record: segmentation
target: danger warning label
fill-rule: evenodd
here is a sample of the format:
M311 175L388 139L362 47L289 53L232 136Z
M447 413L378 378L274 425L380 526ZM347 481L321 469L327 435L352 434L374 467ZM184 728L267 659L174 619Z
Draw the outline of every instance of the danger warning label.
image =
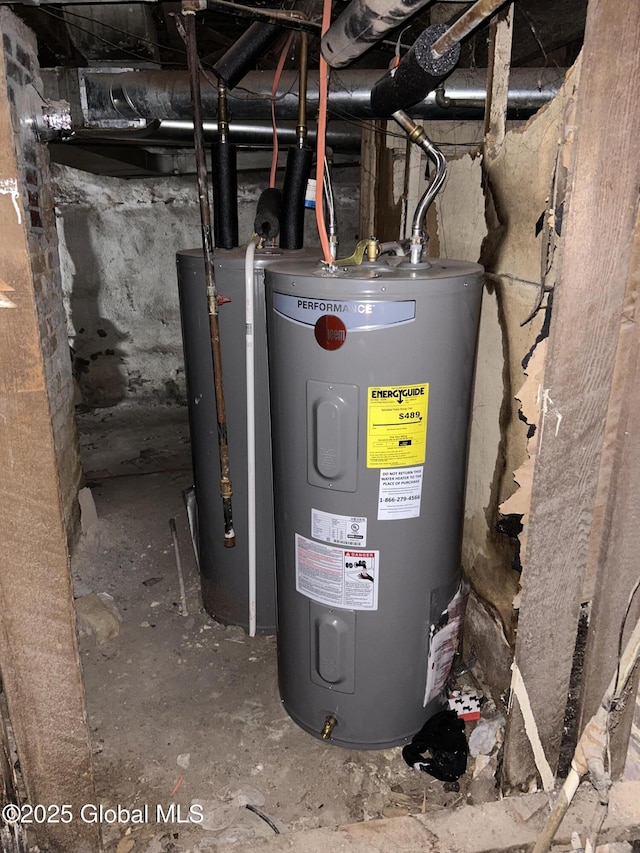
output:
M347 550L319 543L296 534L296 590L307 597L321 604L355 610L377 610L378 601L379 551Z

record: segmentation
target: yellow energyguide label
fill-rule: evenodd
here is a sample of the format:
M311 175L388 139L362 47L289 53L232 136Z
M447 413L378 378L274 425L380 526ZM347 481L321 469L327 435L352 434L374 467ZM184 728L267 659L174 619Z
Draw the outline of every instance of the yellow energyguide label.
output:
M424 464L426 455L427 422L429 383L398 386L377 386L368 388L367 468L382 468Z

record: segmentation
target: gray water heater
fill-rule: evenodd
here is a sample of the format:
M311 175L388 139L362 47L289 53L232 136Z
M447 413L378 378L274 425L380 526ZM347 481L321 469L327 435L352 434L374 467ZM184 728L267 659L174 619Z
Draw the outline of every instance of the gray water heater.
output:
M266 270L275 496L278 609L278 659L280 692L288 714L306 731L348 748L382 748L399 744L412 737L441 705L442 673L457 632L456 593L461 582L460 557L470 404L482 289L481 266L433 258L432 264L409 264L396 257L330 272L312 263L282 262Z
M202 248L177 252L177 265L198 524L197 539L203 605L208 613L219 621L248 629L249 619L246 386L245 329L245 248L228 250L216 249L214 255L214 273L219 296L232 300L220 307L220 329L231 474L233 489L233 514L237 545L233 548L224 548L215 396L204 265ZM256 251L254 262L255 341L254 346L256 435L256 539L257 565L256 623L258 633L274 633L276 624L272 469L265 317L264 270L269 264L287 257L303 260L318 256L317 250L281 251L277 247Z

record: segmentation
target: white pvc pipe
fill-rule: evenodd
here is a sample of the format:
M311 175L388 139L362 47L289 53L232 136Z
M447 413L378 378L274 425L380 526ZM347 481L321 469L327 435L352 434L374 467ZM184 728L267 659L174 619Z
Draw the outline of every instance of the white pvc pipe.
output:
M246 303L245 318L246 352L246 416L247 438L247 495L248 533L247 537L248 549L249 598L249 635L254 638L256 634L256 491L255 464L255 383L254 360L254 291L255 283L254 260L256 247L260 241L259 236L254 236L247 246L245 261L245 299Z

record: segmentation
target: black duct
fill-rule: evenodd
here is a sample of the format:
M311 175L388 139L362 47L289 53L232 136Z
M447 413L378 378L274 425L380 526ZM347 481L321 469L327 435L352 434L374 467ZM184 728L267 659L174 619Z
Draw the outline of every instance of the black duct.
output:
M282 208L280 242L280 248L291 250L302 249L304 241L305 195L312 166L313 152L310 148L291 147L288 152L282 198Z
M273 188L267 188L262 193L258 202L256 215L254 223L254 230L256 234L267 240L273 239L278 236L280 229L280 224L282 201L282 195L279 189Z
M379 80L374 86L371 93L371 106L373 113L381 117L389 117L395 112L408 109L425 98L430 92L434 91L453 70L458 62L460 54L460 45L456 45L441 57L433 58L431 47L448 29L447 25L439 24L428 27L420 36L412 47L403 57L397 67Z
M233 89L266 51L275 44L280 35L285 31L281 25L254 22L245 32L226 52L216 64L215 69L216 73L224 82L229 89Z
M236 146L228 142L213 142L212 147L212 171L214 214L214 229L215 245L225 249L235 248L239 242L237 191L237 165Z

